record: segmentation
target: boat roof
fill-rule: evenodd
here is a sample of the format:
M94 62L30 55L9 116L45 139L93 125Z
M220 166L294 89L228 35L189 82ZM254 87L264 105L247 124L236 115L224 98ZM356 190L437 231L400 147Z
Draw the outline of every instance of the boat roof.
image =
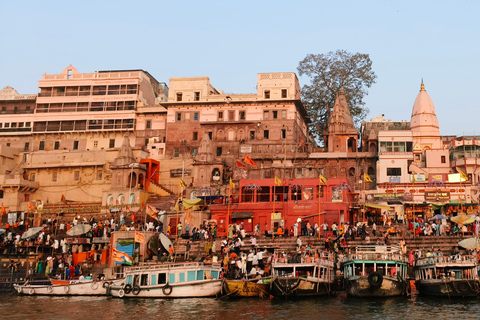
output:
M185 262L181 263L175 263L155 264L151 264L136 266L129 267L125 268L125 274L145 273L155 271L172 271L180 269L185 269L196 270L200 269L207 270L213 270L221 268L220 264L211 264L207 265L200 262L192 262L190 263Z

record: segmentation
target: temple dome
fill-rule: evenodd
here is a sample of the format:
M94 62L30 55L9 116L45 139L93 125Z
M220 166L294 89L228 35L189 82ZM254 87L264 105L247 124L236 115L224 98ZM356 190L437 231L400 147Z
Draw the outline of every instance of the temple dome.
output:
M411 129L415 135L415 133L420 133L423 135L433 135L440 136L439 125L437 117L435 112L435 108L432 100L426 91L422 80L422 82L420 91L415 100L412 112L411 119Z

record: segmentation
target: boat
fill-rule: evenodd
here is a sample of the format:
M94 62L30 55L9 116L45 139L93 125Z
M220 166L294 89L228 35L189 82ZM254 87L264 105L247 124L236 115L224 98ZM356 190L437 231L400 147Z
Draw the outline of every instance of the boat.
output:
M197 262L192 263L173 263L148 265L129 267L124 270L125 276L125 280L112 283L108 288L109 294L114 297L125 298L137 297L150 298L177 298L200 297L209 297L219 295L222 287L221 270L220 264L216 265L207 265Z
M38 295L77 296L89 296L106 295L108 286L111 281L101 280L54 280L52 279L46 283L42 284L31 283L28 281L22 284L15 284L14 288L19 294Z
M274 297L288 298L331 295L334 282L334 258L333 254L321 253L318 258L308 257L302 257L299 262L290 262L284 258L278 258L273 261L271 269L272 280L270 286L270 292Z
M250 279L232 280L224 279L223 285L223 289L226 296L235 297L259 297L264 298L269 296L269 291L271 279L269 278L265 278L261 279Z
M344 287L349 297L385 297L398 296L406 294L408 286L407 275L408 261L407 257L403 255L400 247L391 245L358 245L353 253L346 253L343 259Z
M433 256L422 258L416 260L414 269L415 277L415 284L416 288L420 294L424 295L448 297L474 297L478 295L479 291L477 267L477 257L469 255L458 255L452 256Z

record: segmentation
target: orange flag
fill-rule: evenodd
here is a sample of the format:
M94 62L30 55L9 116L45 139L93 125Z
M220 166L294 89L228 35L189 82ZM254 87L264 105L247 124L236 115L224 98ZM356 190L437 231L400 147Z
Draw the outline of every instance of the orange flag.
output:
M141 243L145 243L145 238L144 234L142 234L139 232L135 231L135 242Z
M249 158L247 154L245 154L244 161L245 162L248 164L249 164L258 168L258 167L255 163L251 158Z
M62 202L66 202L66 198L62 193L61 200Z
M35 208L32 203L29 202L28 207L30 210L34 210Z
M157 216L158 210L152 206L147 204L146 207L146 211L145 211L147 215L148 215L154 219L158 221L158 217Z
M7 213L5 208L2 203L1 208L1 213L2 215Z

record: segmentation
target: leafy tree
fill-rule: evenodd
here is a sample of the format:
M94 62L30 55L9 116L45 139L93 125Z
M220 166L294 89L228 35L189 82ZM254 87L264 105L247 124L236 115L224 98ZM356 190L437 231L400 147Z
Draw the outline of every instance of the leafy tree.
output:
M372 69L372 62L367 54L363 54L359 53L353 54L343 50L338 50L335 52L330 52L326 54L308 54L303 60L299 62L297 69L300 76L305 75L310 78L310 83L303 86L301 91L302 99L312 123L309 124L310 131L318 142L323 140L322 135L327 126L329 113L327 111L327 106L330 110L333 107L337 93L339 93L341 87L343 87L353 120L357 128L368 113L368 108L364 106L363 97L368 94L367 88L376 82L377 77Z

